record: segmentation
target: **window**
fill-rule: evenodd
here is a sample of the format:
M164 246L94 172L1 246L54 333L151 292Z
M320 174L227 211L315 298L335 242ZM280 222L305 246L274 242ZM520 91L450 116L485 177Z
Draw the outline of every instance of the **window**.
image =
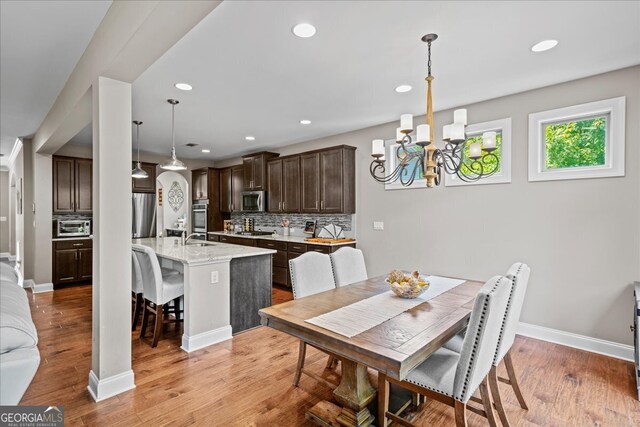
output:
M426 188L426 180L422 175L422 169L416 158L409 163L409 164L402 174L396 181L385 183L385 190L411 189L418 188ZM394 139L385 141L385 147L387 163L386 168L386 173L390 173L398 166L397 151L400 146ZM414 144L406 145L407 151L422 151L421 147ZM403 186L400 181L409 182L412 172L415 176L413 183L409 186Z
M529 181L557 180L624 176L625 123L625 97L610 99L537 113L529 114Z
M507 118L486 122L468 125L466 129L467 140L466 145L463 151L463 159L468 159L469 153L469 146L475 142L482 141L482 133L490 131L496 131L496 149L493 153L495 158L487 158L487 166L491 167L498 162L498 169L492 176L473 182L466 182L461 180L458 176L445 174L444 180L446 186L480 185L485 184L507 183L511 182L511 118ZM468 166L462 165L463 170Z

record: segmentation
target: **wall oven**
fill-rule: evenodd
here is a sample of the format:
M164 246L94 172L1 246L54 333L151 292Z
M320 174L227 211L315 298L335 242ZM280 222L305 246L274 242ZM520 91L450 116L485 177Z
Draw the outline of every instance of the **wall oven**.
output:
M54 220L54 230L53 230L55 238L74 237L82 237L91 235L91 220Z
M265 191L246 191L242 193L242 197L241 210L244 212L265 212Z
M207 233L208 229L207 223L208 213L208 204L199 203L192 206L192 232L197 233Z

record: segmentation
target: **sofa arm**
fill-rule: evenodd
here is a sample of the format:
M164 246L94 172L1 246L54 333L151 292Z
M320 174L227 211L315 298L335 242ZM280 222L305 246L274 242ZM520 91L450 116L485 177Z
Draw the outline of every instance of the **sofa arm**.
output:
M40 361L40 355L37 347L22 349L17 349L0 355L0 405L17 405L31 382L38 368Z

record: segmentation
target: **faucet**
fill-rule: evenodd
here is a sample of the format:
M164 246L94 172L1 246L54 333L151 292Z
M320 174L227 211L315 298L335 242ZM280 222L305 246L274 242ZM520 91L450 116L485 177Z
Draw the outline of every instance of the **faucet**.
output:
M189 239L194 236L201 236L205 234L201 233L192 233L185 237L186 233L186 231L184 231L181 236L182 238L182 244L183 246L186 245Z

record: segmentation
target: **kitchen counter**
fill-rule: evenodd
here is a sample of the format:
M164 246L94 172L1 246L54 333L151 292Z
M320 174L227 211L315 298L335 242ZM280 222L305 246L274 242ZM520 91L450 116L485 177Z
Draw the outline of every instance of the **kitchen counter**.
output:
M175 245L175 241L181 239L176 237L167 237L163 238L155 238L133 239L131 243L150 247L158 256L187 264L205 264L214 262L227 261L236 258L249 257L263 255L270 255L276 253L275 250L263 248L242 246L223 243L216 243L190 239L189 243L195 243L197 244ZM202 243L206 246L197 246Z
M213 232L208 232L207 234L223 236L230 236L242 238L265 240L278 241L294 243L301 243L313 245L324 246L333 246L352 245L358 242L354 240L344 242L328 243L313 242L305 241L305 237L295 236L271 235L254 236L250 235L244 235L232 233L226 233L222 231L217 231Z
M81 240L91 240L92 238L92 236L78 236L74 237L66 237L54 238L53 237L52 242L62 241Z
M232 338L232 334L261 325L258 310L272 305L272 255L278 252L272 249L193 240L187 245L175 244L179 237L131 239L133 244L141 245L151 248L163 264L170 263L177 270L182 270L184 283L184 322L181 348L188 353Z

